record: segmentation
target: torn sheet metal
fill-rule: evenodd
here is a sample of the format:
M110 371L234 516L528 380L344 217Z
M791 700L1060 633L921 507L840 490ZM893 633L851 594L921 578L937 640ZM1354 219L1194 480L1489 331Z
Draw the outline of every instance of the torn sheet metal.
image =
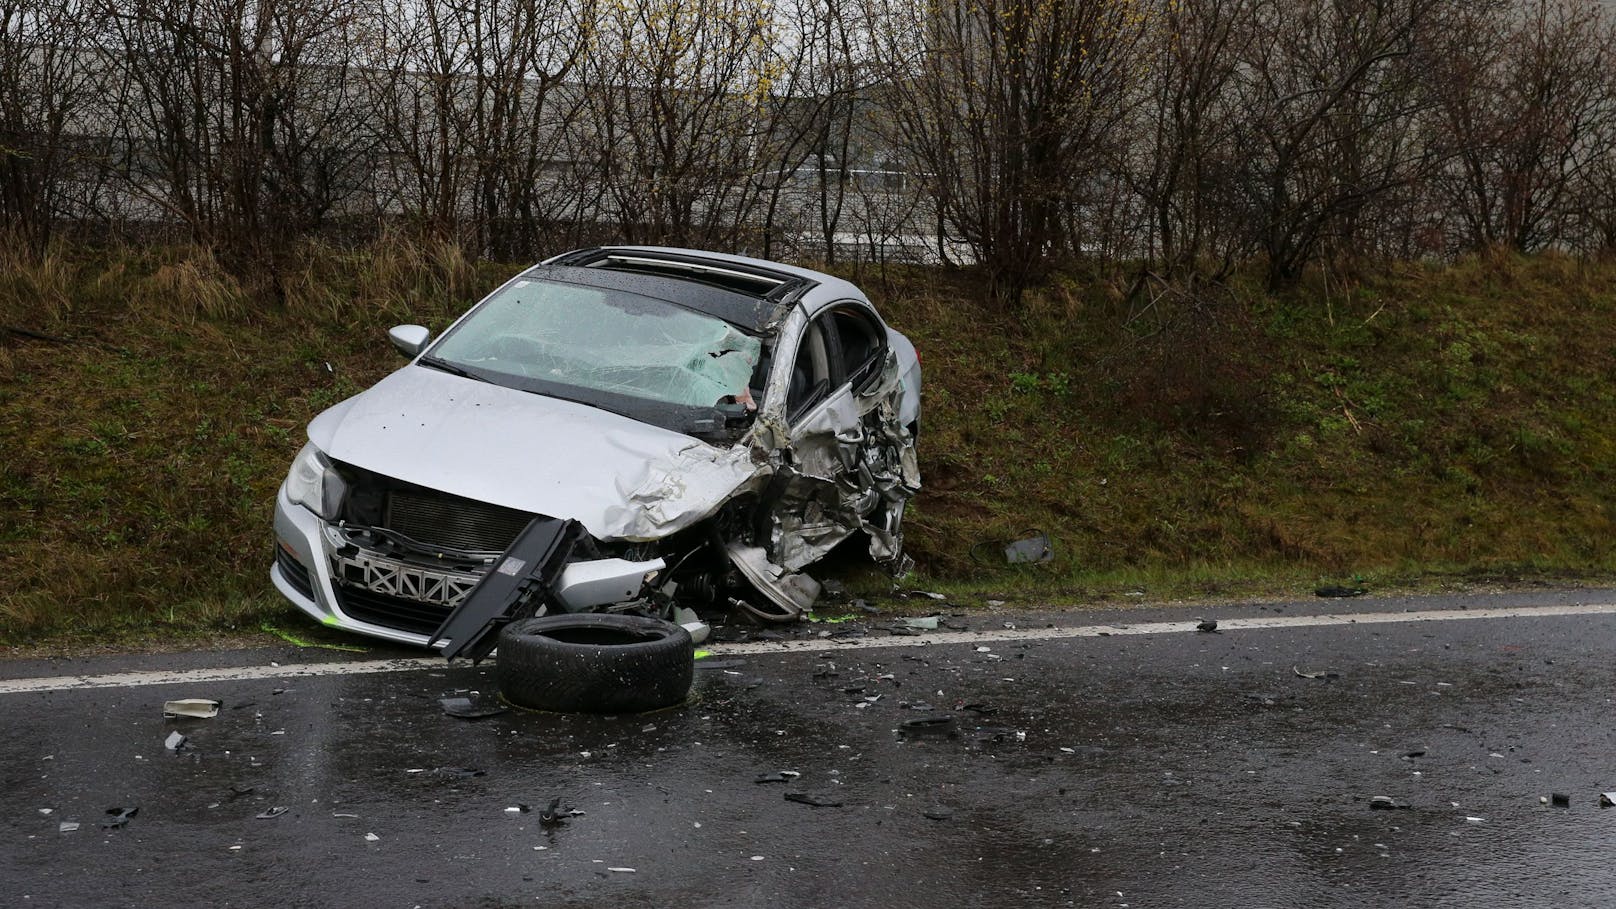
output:
M770 562L762 548L738 543L729 543L728 553L734 565L749 582L786 616L794 617L808 611L818 596L821 588L817 581L806 575L786 570Z

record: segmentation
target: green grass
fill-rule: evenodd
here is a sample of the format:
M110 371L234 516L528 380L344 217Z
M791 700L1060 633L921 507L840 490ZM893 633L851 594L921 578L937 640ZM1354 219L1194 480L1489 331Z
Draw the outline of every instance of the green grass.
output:
M1616 264L1491 256L1442 268L1408 265L1268 296L1253 281L1195 301L1173 298L1141 312L1124 275L1067 275L1035 294L1017 314L995 313L972 278L917 269L863 277L885 314L918 344L927 378L920 452L926 488L911 508L907 539L921 571L907 583L960 597L1044 603L1303 594L1319 582L1361 578L1374 589L1529 578L1601 579L1616 571ZM4 646L253 633L266 621L287 629L313 628L268 590L271 500L311 416L397 367L384 330L406 320L440 327L515 267L471 262L455 247L393 238L360 251L308 246L267 274L238 279L195 248L57 249L44 258L0 261L0 324L66 338L63 344L0 333L0 636ZM1055 538L1054 564L1008 568L983 555L1032 528ZM847 570L855 590L877 593L886 583Z

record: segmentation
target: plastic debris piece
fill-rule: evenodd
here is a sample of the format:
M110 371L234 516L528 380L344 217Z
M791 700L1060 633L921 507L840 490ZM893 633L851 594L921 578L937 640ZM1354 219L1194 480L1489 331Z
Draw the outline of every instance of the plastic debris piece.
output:
M949 809L940 807L928 808L922 812L922 816L930 820L943 821L952 819L953 815L953 811Z
M842 807L844 803L836 797L803 792L788 792L783 795L786 801L808 805L815 808L828 807Z
M1207 619L1199 622L1196 627L1197 631L1203 633L1217 633L1218 629L1218 622L1214 619Z
M608 867L608 872L625 873L636 873L636 869L631 867Z
M1600 796L1599 803L1602 808L1616 807L1616 792L1603 792Z
M508 708L493 704L479 704L467 697L448 697L440 699L440 704L444 713L449 716L460 719L469 720L479 720L503 714L508 712Z
M121 807L108 808L105 813L110 816L109 820L103 821L101 825L104 829L118 829L123 827L134 817L138 814L139 806L125 808Z
M866 601L862 599L854 599L851 605L863 613L872 615L881 614L882 610L879 608L871 605Z
M370 842L374 842L379 841L380 837L372 832L367 832L364 837L366 841Z
M905 627L920 630L937 630L939 623L940 616L932 615L932 616L904 618L900 620L901 624Z
M333 812L331 817L335 819L358 819L359 815L353 813L341 812Z
M172 751L179 751L186 743L187 737L176 731L170 733L165 742L165 749Z
M256 819L272 819L277 818L285 814L289 809L285 806L274 806L256 815Z
M448 777L456 779L466 779L485 776L487 771L471 768L443 767L445 768L438 768L433 771L436 775Z
M1340 674L1338 672L1326 670L1317 672L1305 672L1293 665L1293 674L1301 678L1313 680L1329 680L1339 678Z
M1005 560L1009 564L1025 564L1046 563L1052 561L1054 557L1052 542L1046 533L1041 531L1025 538L1012 542L1004 547Z
M1315 595L1319 597L1332 598L1342 598L1362 596L1368 592L1365 588L1355 587L1348 587L1337 585L1327 585L1316 588Z
M1569 794L1556 792L1551 794L1551 802L1553 806L1563 808L1570 808L1570 798Z
M900 732L912 734L941 733L952 731L954 723L954 717L945 715L935 715L907 720L900 723Z
M214 718L218 713L222 702L218 700L197 698L190 698L166 701L163 708L164 717Z
M758 775L753 781L758 784L779 783L786 783L788 778L784 773L776 772Z
M1390 797L1386 796L1375 796L1370 799L1369 806L1371 810L1407 810L1410 806L1400 804Z
M73 821L61 821L58 826L59 833L68 833L77 831L80 827L79 822Z
M555 827L564 824L571 815L571 812L564 812L560 809L561 797L555 797L540 814L539 820L544 827Z

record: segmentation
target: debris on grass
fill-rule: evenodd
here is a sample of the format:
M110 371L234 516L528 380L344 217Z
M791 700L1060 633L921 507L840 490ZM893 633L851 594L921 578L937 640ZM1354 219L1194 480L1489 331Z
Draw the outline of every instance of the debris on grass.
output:
M1365 588L1357 587L1348 587L1337 585L1327 585L1316 588L1314 592L1316 596L1326 598L1345 598L1362 596L1368 592Z

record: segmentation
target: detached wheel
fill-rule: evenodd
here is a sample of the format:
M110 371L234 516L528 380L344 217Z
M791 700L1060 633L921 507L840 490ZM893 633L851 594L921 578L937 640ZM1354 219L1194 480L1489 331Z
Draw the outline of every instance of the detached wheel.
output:
M659 709L684 702L693 680L694 646L688 631L675 624L642 617L600 614L568 614L512 622L499 635L495 674L502 695L514 705L542 710L575 713L631 713Z

